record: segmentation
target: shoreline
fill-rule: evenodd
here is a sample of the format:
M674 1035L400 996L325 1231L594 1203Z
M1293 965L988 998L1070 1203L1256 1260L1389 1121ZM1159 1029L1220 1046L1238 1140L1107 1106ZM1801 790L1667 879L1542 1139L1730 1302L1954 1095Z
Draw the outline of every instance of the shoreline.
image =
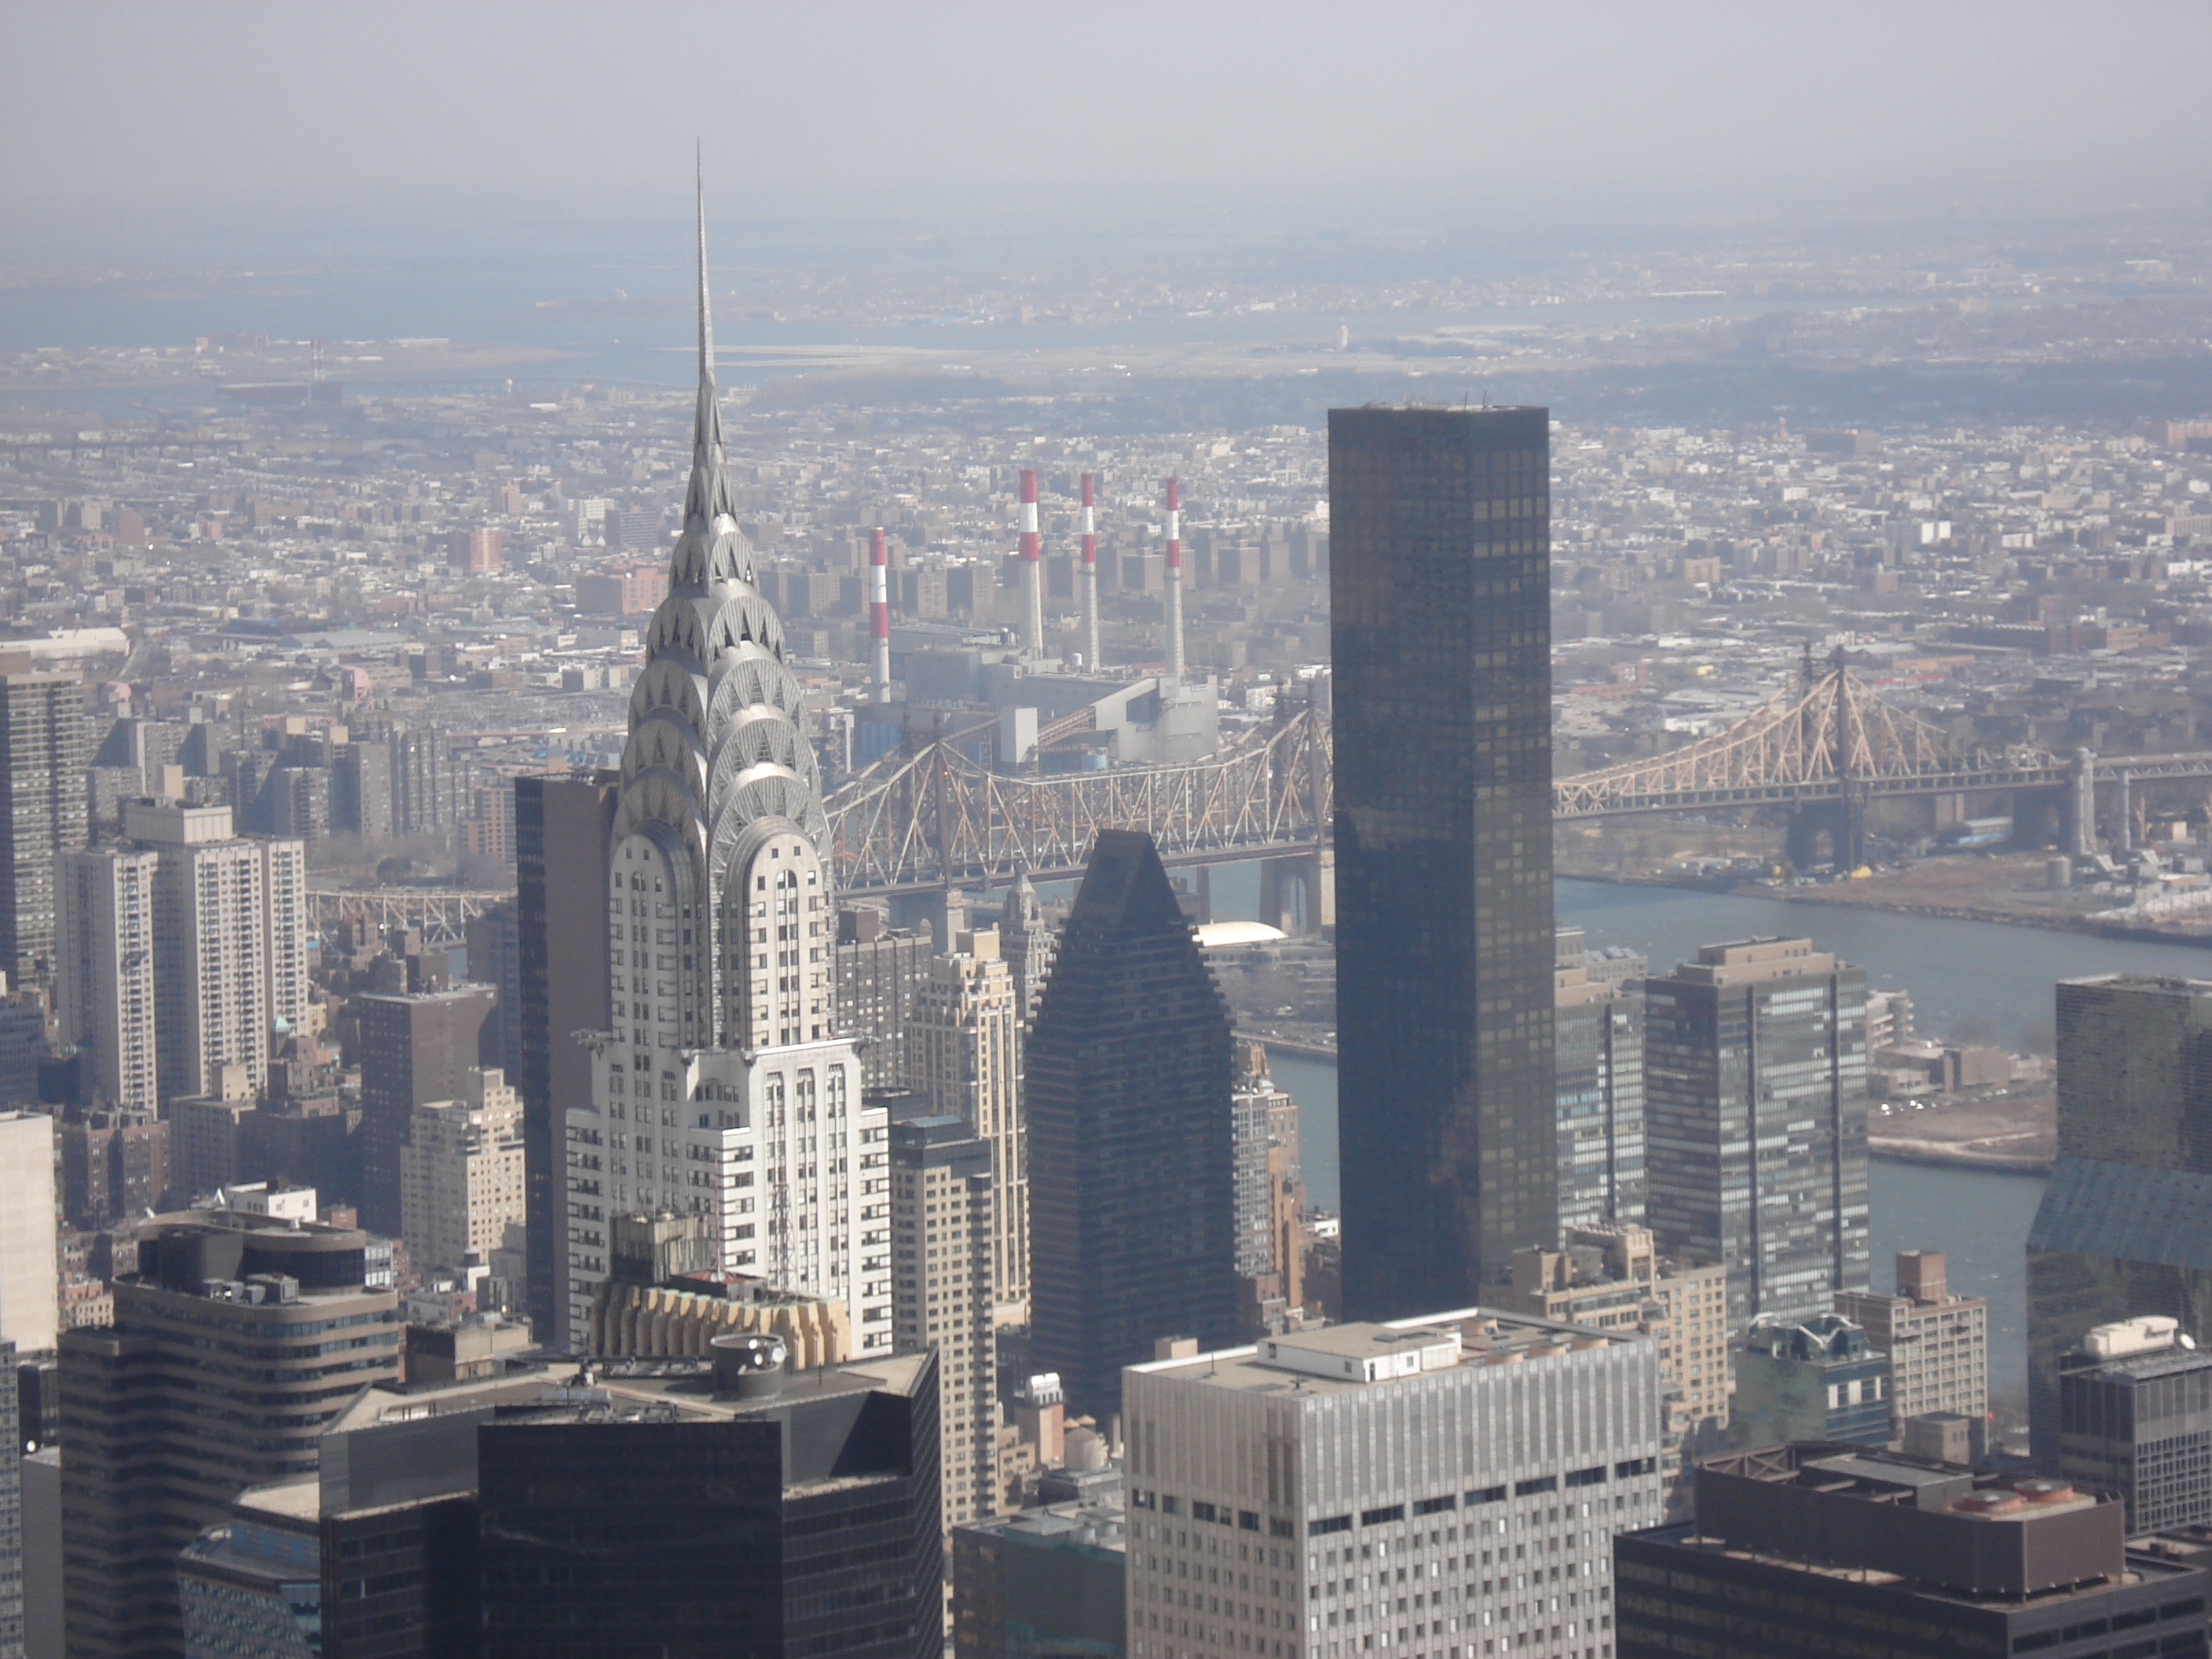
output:
M2099 920L2092 916L2032 917L1974 906L1884 900L1877 895L1830 896L1850 890L1839 884L1809 889L1765 886L1750 883L1723 884L1716 881L1557 871L1554 878L1620 886L1654 888L1782 902L1823 908L1855 909L2014 927L2044 932L2075 933L2110 939L2212 949L2212 933L2184 933L2155 927Z
M1869 1136L1869 1157L1887 1161L1929 1167L2016 1176L2043 1179L2052 1172L2052 1161L2044 1158L1983 1151L1966 1146L1953 1147L1934 1143ZM1239 1031L1239 1038L1260 1042L1270 1054L1279 1053L1334 1066L1339 1057L1335 1048L1287 1038L1270 1037Z

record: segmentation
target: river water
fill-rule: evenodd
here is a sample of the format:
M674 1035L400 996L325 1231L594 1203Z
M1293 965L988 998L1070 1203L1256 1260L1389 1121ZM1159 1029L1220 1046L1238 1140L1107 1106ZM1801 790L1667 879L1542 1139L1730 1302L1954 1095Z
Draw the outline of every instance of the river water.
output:
M1662 973L1704 944L1759 935L1805 936L1868 969L1870 984L1910 991L1921 1032L1939 1037L1975 1030L2015 1048L2024 1028L2051 1028L2057 980L2110 971L2212 977L2212 949L2099 939L2051 930L1686 890L1561 879L1554 884L1557 921L1585 928L1592 946L1623 946L1646 955ZM1916 1248L1946 1251L1952 1285L1991 1302L1991 1389L2001 1399L2024 1394L2025 1241L2044 1187L2042 1177L1914 1165L1875 1159L1871 1175L1873 1279L1876 1288L1888 1288L1893 1253ZM1303 1167L1310 1203L1332 1211L1340 1206L1335 1064L1280 1053L1271 1060L1274 1080L1299 1103ZM1248 919L1257 915L1258 865L1215 866L1209 893L1216 920Z
M1762 934L1805 935L1867 967L1873 984L1910 990L1922 1030L1941 1036L1972 1024L1992 1030L2009 1047L2024 1026L2051 1025L2054 981L2106 970L2212 976L2212 952L2187 946L2118 941L2002 925L1563 879L1554 887L1558 921L1585 927L1594 945L1620 945L1647 954L1661 971L1705 943ZM1887 1289L1893 1253L1911 1248L1944 1250L1954 1289L1990 1299L1991 1388L1998 1400L2022 1398L2025 1386L2025 1242L2045 1185L2039 1176L1936 1168L1875 1159L1871 1170L1873 1283ZM1339 1202L1335 1065L1283 1053L1272 1060L1274 1079L1299 1102L1303 1166L1311 1202L1333 1210ZM1216 915L1243 900L1242 882L1217 872L1212 889Z

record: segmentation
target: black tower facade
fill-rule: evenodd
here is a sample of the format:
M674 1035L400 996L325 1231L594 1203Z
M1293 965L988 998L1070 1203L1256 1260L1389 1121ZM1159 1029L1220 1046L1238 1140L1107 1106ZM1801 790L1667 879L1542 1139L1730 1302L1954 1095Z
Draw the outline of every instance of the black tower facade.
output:
M1161 1337L1194 1336L1207 1349L1237 1341L1231 1018L1149 836L1130 830L1100 831L1026 1044L1034 1368L1060 1373L1073 1408L1104 1418L1119 1408L1121 1366L1151 1360Z
M1547 410L1365 407L1329 412L1340 1125L1345 1316L1380 1321L1474 1303L1509 1274L1512 1250L1558 1239L1551 819L1548 418Z

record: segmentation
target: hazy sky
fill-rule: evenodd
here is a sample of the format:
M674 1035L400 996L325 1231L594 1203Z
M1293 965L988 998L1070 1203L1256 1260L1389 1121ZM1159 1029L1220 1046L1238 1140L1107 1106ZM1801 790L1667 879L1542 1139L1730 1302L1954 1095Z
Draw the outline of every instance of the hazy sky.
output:
M439 4L0 0L0 228L18 247L54 247L126 220L149 233L244 215L273 222L667 216L683 206L693 135L703 137L718 213L862 217L948 211L1126 224L1187 218L1259 228L1322 222L1462 222L1493 211L1650 218L1679 211L1802 215L2161 201L2207 209L2212 6L2204 0L1646 0L1131 3L795 3L446 0Z

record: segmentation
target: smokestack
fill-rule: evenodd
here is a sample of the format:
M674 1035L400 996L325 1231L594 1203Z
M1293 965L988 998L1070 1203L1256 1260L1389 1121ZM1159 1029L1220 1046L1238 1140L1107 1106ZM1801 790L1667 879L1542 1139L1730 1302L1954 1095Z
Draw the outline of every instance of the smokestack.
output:
M1034 659L1043 655L1040 540L1036 471L1024 468L1020 474L1020 550L1026 620L1026 647Z
M887 703L892 700L886 554L884 532L879 527L872 531L870 587L876 701Z
M1093 473L1081 474L1082 526L1082 563L1085 590L1085 659L1087 671L1096 674L1102 666L1099 641L1099 623Z
M1168 650L1166 676L1171 681L1180 683L1184 672L1182 545L1180 535L1179 479L1171 477L1166 480L1166 512L1165 515Z

